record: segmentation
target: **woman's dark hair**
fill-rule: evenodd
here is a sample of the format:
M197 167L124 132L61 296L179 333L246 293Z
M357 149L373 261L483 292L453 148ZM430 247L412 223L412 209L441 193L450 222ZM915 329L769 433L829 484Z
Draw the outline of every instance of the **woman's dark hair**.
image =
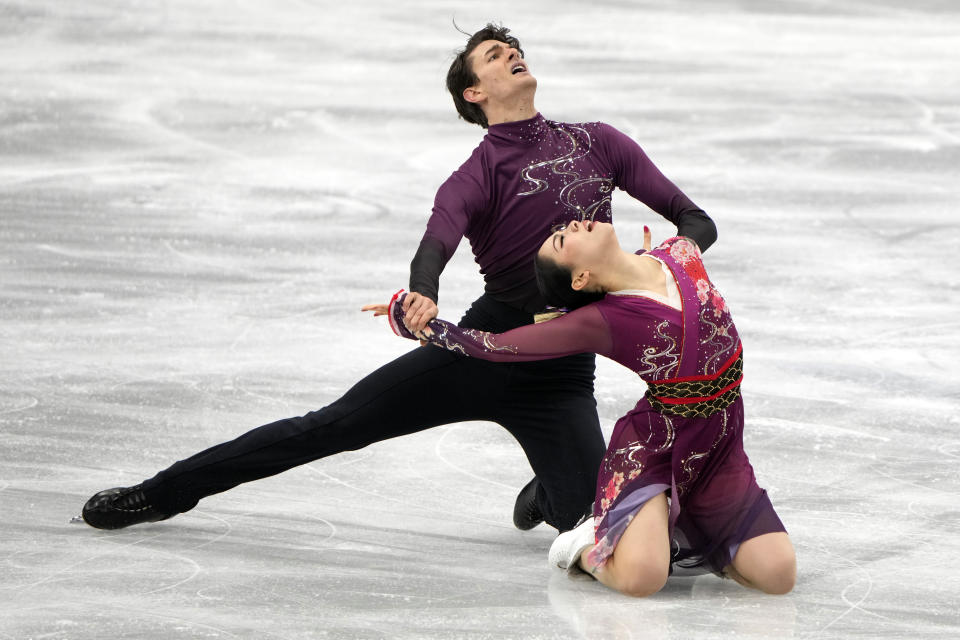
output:
M542 295L550 306L572 310L601 299L605 296L605 292L577 290L572 288L572 273L570 269L559 264L550 258L542 258L537 254L534 263L537 285Z
M510 29L493 23L488 23L485 27L470 36L464 49L458 52L448 71L446 82L446 86L452 97L460 117L469 123L478 124L484 129L488 128L488 122L486 116L479 105L467 101L463 96L464 90L478 83L478 79L471 66L469 57L476 47L481 43L488 40L497 40L517 49L523 58L523 53L518 39L508 35ZM469 35L465 32L460 32Z

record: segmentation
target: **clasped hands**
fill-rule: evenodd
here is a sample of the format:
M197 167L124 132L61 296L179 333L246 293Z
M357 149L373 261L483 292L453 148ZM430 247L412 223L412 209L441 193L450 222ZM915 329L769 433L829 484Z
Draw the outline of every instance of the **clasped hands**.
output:
M405 296L402 305L404 312L404 323L408 330L421 339L421 344L426 344L426 338L432 335L432 331L427 325L430 321L438 316L438 307L432 299L416 292L410 292ZM375 317L389 314L389 303L384 304L371 304L361 307L362 312L373 311Z

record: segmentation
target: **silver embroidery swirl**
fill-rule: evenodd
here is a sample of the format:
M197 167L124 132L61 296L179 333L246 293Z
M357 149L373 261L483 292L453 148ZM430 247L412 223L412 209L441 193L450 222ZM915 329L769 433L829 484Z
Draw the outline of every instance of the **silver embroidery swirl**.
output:
M482 342L485 349L489 352L505 352L515 354L519 351L518 347L511 345L497 346L493 340L493 334L489 332L479 332L483 334L483 340Z
M551 172L558 175L569 175L576 179L580 178L577 173L569 170L563 171L563 165L582 158L591 150L591 140L589 134L583 129L579 127L570 128L583 133L586 139L586 147L580 155L576 155L580 148L575 137L568 131L562 128L555 129L567 136L571 144L570 150L563 156L530 165L523 170L521 174L524 181L532 183L533 187L530 190L516 194L520 196L533 195L549 188L549 181L532 176L531 172L544 167L550 167Z
M675 438L675 430L671 418L666 415L661 415L664 421L667 429L667 434L664 443L656 451L664 451L669 449L673 446Z
M642 468L643 461L635 457L647 449L645 444L638 442L633 442L627 446L617 449L611 459L625 459L637 468ZM611 466L611 471L613 470Z
M643 356L639 360L647 368L637 371L638 376L642 376L654 377L661 372L677 365L679 359L679 355L676 351L677 347L677 341L672 337L662 331L671 324L667 321L663 321L657 325L656 331L657 335L670 343L666 349L658 352L655 347L649 347L643 350ZM669 361L659 366L653 359L667 358Z
M727 411L721 412L722 420L721 428L719 433L707 451L693 453L682 460L681 467L686 474L684 480L678 484L678 491L684 494L689 487L689 483L694 479L695 471L693 468L694 463L710 455L710 454L724 438L727 434L728 422L728 415Z
M574 192L584 186L593 183L600 183L597 191L601 194L610 194L613 189L613 183L612 179L595 177L579 179L565 186L562 190L560 196L560 200L563 205L577 212L581 220L585 221L593 220L598 210L602 207L611 203L611 195L606 195L587 207L583 207L575 203L572 199Z
M720 345L722 347L705 362L702 372L706 375L712 373L711 366L715 361L732 352L736 348L737 340L728 332L733 325L732 319L728 318L728 322L723 327L723 331L720 331L720 326L711 322L707 316L708 308L704 305L701 311L700 318L701 323L705 324L711 327L711 331L709 335L701 339L701 345L704 346L710 344ZM725 337L727 342L725 346L720 339L714 340L719 337Z
M561 157L532 164L522 170L521 175L524 181L533 185L528 190L516 194L520 196L533 195L547 190L550 186L548 180L533 176L531 172L548 167L551 174L570 178L571 182L563 187L559 195L559 201L563 206L576 212L580 220L593 220L598 210L611 202L611 195L614 185L612 179L597 177L581 178L579 173L574 170L574 162L586 156L592 148L592 140L588 131L582 127L570 126L570 129L583 135L586 142L582 148L573 134L564 128L554 129L567 137L570 143L570 150ZM586 207L580 206L573 201L574 195L580 188L593 183L599 183L598 191L605 196Z
M503 352L515 354L519 351L518 347L513 345L498 346L493 340L494 333L471 329L462 329L462 334L469 342L482 347L485 352ZM467 355L463 344L454 337L451 336L451 330L446 327L435 337L443 347L449 350Z
M450 338L450 333L448 328L444 327L441 331L436 333L432 341L450 351L462 354L463 355L468 355L464 347L454 340Z

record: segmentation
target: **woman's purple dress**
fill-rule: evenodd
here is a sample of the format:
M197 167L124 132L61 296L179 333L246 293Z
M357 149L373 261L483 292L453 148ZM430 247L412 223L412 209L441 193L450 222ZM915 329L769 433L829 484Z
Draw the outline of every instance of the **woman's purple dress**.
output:
M431 322L431 342L456 352L493 361L530 361L590 351L609 357L634 371L648 384L648 391L632 410L616 422L598 479L594 510L597 546L590 552L592 564L600 564L608 558L633 517L649 499L665 491L669 498L673 564L686 567L704 567L717 573L730 563L741 542L762 534L785 530L764 491L759 487L743 447L743 404L738 390L742 374L742 346L727 305L708 278L695 243L680 237L669 240L647 254L661 261L673 298L645 292L619 292L608 294L604 299L549 321L497 334L461 328L440 319ZM403 326L401 304L392 304L390 318L396 332L413 337Z

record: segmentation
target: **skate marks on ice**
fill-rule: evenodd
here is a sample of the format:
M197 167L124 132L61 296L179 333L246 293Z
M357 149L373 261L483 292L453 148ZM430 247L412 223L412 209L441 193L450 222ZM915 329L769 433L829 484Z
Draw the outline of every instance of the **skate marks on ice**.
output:
M24 395L24 396L9 398L4 398L1 406L0 404L0 415L6 415L23 411L27 411L34 408L40 403L38 397Z

